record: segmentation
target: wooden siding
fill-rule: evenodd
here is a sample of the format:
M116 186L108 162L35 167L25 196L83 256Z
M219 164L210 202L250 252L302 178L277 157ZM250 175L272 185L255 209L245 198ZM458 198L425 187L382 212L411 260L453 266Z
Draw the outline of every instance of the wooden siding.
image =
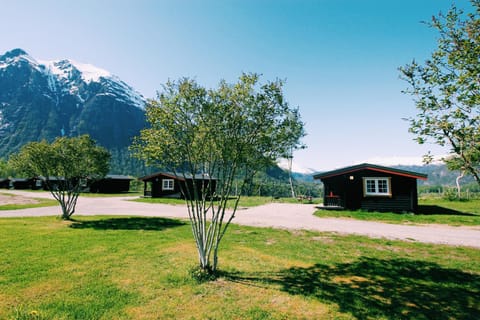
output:
M381 211L389 212L414 211L412 204L411 198L407 196L397 196L390 198L376 197L372 197L364 198L361 202L361 209L368 211L376 211L383 212Z
M324 184L324 204L328 205L334 197L337 203L341 203L344 208L351 210L386 211L399 212L416 212L418 204L416 178L404 175L396 175L392 172L364 169L363 168L356 171L347 171L341 174L335 175L329 175L321 179ZM390 195L364 195L364 185L363 180L365 177L374 178L389 178Z
M194 192L195 188L199 192L199 196L201 197L201 189L206 190L209 194L206 196L211 196L215 194L217 182L215 178L201 178L204 176L197 176L193 179L189 177L185 178L181 176L177 177L175 175L168 173L158 173L138 179L144 181L144 196L158 197L185 198L194 197ZM164 179L174 179L174 190L163 190L162 186ZM193 182L195 180L195 187Z

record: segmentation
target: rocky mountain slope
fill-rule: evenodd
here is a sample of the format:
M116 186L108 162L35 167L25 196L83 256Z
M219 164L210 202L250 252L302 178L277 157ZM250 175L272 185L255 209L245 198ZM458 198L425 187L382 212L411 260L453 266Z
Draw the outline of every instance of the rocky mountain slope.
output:
M15 49L0 56L0 158L7 157L10 153L18 151L25 143L42 139L52 140L59 136L73 136L88 133L101 145L122 155L134 137L145 125L144 109L145 99L131 87L117 77L106 71L87 64L78 63L70 60L46 61L36 60L21 49Z

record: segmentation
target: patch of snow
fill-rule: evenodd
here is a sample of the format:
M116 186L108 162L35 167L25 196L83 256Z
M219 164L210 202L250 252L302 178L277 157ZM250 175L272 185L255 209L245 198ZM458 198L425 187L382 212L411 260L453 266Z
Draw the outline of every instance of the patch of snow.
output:
M79 72L82 80L86 83L95 82L101 82L112 91L112 95L119 95L125 100L121 102L132 103L143 110L146 100L143 96L116 76L105 70L97 67L90 64L82 63L71 60L45 61L41 60L40 63L45 69L46 73L64 81L68 83L70 87L68 91L72 94L78 94L79 88L72 83L72 78L75 72ZM80 101L84 101L84 99L80 97Z
M107 92L105 93L100 93L95 96L107 96L116 97L115 94Z
M4 119L2 110L0 110L0 130L2 130L8 128L10 125L11 124L7 122L5 123L4 124ZM4 105L3 102L2 105Z
M112 77L106 78L107 82L106 84L108 88L115 92L115 93L125 100L117 99L122 102L133 103L139 108L144 109L146 100L142 95L130 86L124 82L118 77L113 75Z
M81 102L85 101L87 97L81 97L79 87L82 82L88 84L92 82L101 83L106 86L110 94L108 95L116 96L117 100L134 105L139 108L144 109L146 100L141 94L116 76L105 70L90 64L65 59L52 61L42 60L36 60L25 53L12 57L7 57L0 62L0 69L6 68L13 63L23 60L28 62L37 70L45 74L47 78L47 83L51 92L67 92L78 97Z
M39 63L34 58L29 55L25 53L12 57L8 57L4 62L0 62L0 69L5 68L7 68L9 65L17 63L21 61L25 61L34 67L35 69L40 70Z
M293 161L292 166L292 172L303 174L312 174L317 171L315 169L309 168L303 166ZM281 168L285 170L289 170L289 163L288 159L282 158L277 161L277 165Z
M74 67L81 72L82 75L82 79L87 83L94 82L98 82L102 77L105 78L112 77L111 73L105 70L92 65L78 62L71 60L69 60Z

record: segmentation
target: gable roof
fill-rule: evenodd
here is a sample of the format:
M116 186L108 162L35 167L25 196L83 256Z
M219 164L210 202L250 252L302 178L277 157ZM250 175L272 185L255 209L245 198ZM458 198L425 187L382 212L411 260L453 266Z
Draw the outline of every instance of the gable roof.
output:
M404 170L372 164L364 163L362 164L356 165L342 168L322 173L317 174L312 177L315 179L323 179L345 174L346 174L363 170L368 170L385 173L417 179L426 180L428 176L425 174Z
M151 180L155 178L163 176L166 177L182 181L195 179L196 180L217 180L216 178L212 177L211 177L207 174L195 174L195 176L190 175L192 174L188 174L178 173L176 176L174 173L170 172L158 172L153 174L138 178L138 180L147 181Z
M130 176L120 175L108 174L102 179L109 180L133 180L133 178L129 177Z

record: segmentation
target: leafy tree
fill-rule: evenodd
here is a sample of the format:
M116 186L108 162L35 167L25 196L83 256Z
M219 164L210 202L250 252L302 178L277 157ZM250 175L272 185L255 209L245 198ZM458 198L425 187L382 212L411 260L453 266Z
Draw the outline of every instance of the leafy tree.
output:
M108 172L109 166L110 155L107 150L102 147L96 145L95 141L87 135L71 138L65 137L58 138L51 144L44 140L39 142L31 142L22 147L20 151L10 157L9 162L15 170L24 174L30 177L35 177L42 176L45 180L45 184L53 196L59 203L62 209L62 219L69 220L71 216L74 212L78 197L85 179L94 179L103 177Z
M434 16L428 25L438 31L439 35L436 50L432 53L431 58L420 64L414 61L410 64L400 68L401 77L408 82L410 86L405 92L414 96L418 113L416 117L410 118L410 131L416 135L416 140L421 144L430 141L442 146L449 146L452 155L444 160L450 168L471 174L480 185L480 0L470 0L474 10L467 14L454 6L445 14Z
M0 178L5 178L11 176L12 172L13 174L12 168L9 166L7 161L3 159L0 159Z
M216 89L207 90L193 80L185 79L167 83L158 98L149 102L146 109L147 117L150 127L143 130L132 146L138 158L146 160L147 164L167 169L182 177L193 177L198 188L184 190L194 238L198 249L200 270L212 275L217 269L219 245L234 217L240 197L235 197L233 209L227 209L227 202L238 189L240 195L258 171L272 164L277 158L289 155L291 150L302 146L300 139L305 135L298 109L289 107L283 96L281 80L260 84L258 74L243 74L235 84L229 84L222 80ZM215 193L212 197L214 178L217 185Z

